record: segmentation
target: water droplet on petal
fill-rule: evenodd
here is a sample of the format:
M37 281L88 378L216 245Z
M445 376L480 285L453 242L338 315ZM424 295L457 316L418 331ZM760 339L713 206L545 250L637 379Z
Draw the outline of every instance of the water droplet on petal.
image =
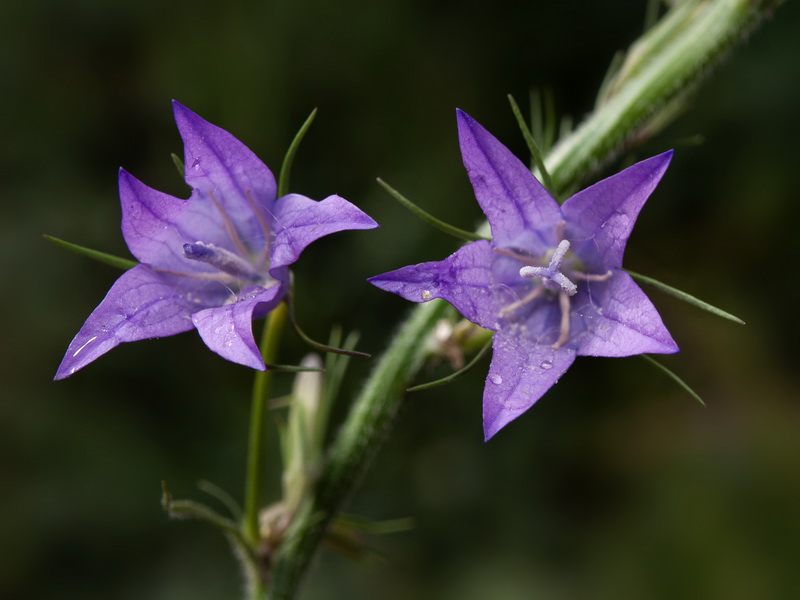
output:
M553 367L553 363L549 360L545 360L540 363L540 367L543 369L547 370Z
M497 374L490 374L489 378L491 382L497 385L498 385L502 384L503 380L501 376Z
M430 299L432 295L430 291L428 290L423 290L421 294L422 300L428 300Z

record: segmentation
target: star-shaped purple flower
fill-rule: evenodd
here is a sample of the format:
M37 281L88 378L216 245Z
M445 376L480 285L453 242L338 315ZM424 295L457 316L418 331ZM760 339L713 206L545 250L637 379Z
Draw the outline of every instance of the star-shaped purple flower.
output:
M185 182L193 189L189 199L180 199L152 189L121 169L119 176L123 235L132 254L141 262L118 279L72 341L54 379L66 378L121 343L172 335L196 328L209 348L229 360L263 371L266 367L252 333L252 319L263 317L282 301L289 287L289 266L295 262L305 247L319 238L341 230L377 228L377 222L336 194L318 202L294 193L276 199L276 181L268 167L236 138L174 101L174 114L185 148Z
M469 243L444 260L413 265L369 279L374 285L417 303L440 297L454 305L468 320L493 331L493 356L484 391L483 416L485 439L493 437L501 428L530 408L562 376L578 355L617 357L646 353L673 353L679 350L647 296L621 267L625 246L639 212L668 167L672 151L638 163L572 196L560 206L520 160L472 118L459 110L457 117L462 158L478 201L489 222L493 239Z

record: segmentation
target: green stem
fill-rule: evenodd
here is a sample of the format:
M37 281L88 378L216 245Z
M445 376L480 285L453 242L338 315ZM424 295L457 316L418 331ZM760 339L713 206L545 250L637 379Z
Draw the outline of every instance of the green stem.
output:
M257 546L260 538L258 517L262 504L262 493L264 470L264 446L265 412L271 377L271 370L257 372L254 379L251 403L251 407L244 514L242 527L245 539L253 546ZM282 303L269 314L262 336L261 351L265 363L274 362L281 334L286 320L287 308L285 303Z
M711 66L781 0L707 0L694 3L691 19L675 8L640 41L639 51L647 58L614 83L614 91L574 133L563 139L549 152L547 164L557 194L562 194L616 154L626 142L642 140L633 136L655 120L688 90L698 83ZM418 305L400 329L356 400L346 421L334 441L317 485L295 516L283 542L274 556L270 600L288 600L294 597L302 576L329 524L351 491L385 435L402 403L402 390L414 376L428 355L425 341L446 309L443 301ZM686 20L676 26L677 14Z
M557 191L561 192L612 158L639 132L647 127L671 103L679 100L696 87L708 72L766 16L771 14L784 0L684 0L668 12L660 22L643 36L631 50L628 61L633 67L623 66L623 79L615 83L613 93L596 112L580 125L572 135L561 140L548 154L546 161Z
M401 405L404 388L420 367L425 358L425 352L420 351L420 341L425 339L449 307L444 301L436 300L416 307L397 333L391 345L376 366L364 389L355 401L349 417L335 438L320 478L312 495L301 505L274 560L272 587L269 597L273 600L292 598L302 575L314 551L321 540L330 521L336 514L383 438Z

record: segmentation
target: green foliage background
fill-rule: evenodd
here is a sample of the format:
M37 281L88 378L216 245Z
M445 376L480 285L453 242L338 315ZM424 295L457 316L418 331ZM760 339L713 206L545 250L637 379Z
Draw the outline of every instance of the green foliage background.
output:
M551 86L561 113L586 114L612 55L638 37L644 18L644 2L426 2L415 0L172 2L78 0L67 4L37 0L4 4L0 57L0 198L0 262L4 303L0 360L0 597L12 599L209 599L237 597L239 578L223 537L200 523L168 521L159 508L159 480L166 479L177 496L201 496L194 482L207 478L241 497L250 373L209 353L195 334L122 346L64 383L50 382L67 344L119 273L59 250L39 237L44 233L124 255L116 182L120 165L153 187L186 196L168 153L182 151L168 102L172 97L239 137L275 169L302 119L316 106L321 111L295 162L292 189L317 199L338 192L379 220L382 230L339 234L310 247L296 269L301 321L316 338L325 338L332 322L363 331L361 347L376 354L408 306L366 284L363 278L413 262L442 258L456 246L412 218L373 182L378 175L435 214L468 229L481 218L457 153L454 107L467 111L522 156L525 148L504 97L510 92L524 102L530 86ZM705 396L705 410L642 360L582 359L538 405L488 444L481 442L480 407L483 367L453 386L415 395L352 502L351 511L376 519L412 516L418 526L411 532L371 540L388 560L358 565L324 549L307 582L304 598L566 599L571 598L791 598L800 586L800 417L798 373L797 180L800 86L795 60L800 52L798 5L789 2L703 86L684 117L623 162L676 147L674 163L641 218L627 251L627 266L702 297L746 319L747 327L736 327L653 291L652 296L683 352L663 361ZM289 333L282 362L298 361L306 350ZM363 361L351 370L350 393L369 368ZM278 378L278 394L292 383L286 374Z

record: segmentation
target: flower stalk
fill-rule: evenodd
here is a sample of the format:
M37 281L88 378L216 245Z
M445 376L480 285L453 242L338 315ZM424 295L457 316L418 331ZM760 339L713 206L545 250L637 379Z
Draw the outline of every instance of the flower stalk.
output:
M256 559L254 565L249 562L243 562L248 598L255 600L263 596L265 578L258 560L258 549L260 544L259 513L263 503L263 484L265 472L265 432L266 428L265 415L272 376L272 370L256 371L252 392L245 488L245 503L241 526L243 537ZM287 307L284 301L268 315L262 335L260 350L266 364L274 362L287 315Z
M570 135L561 139L546 158L546 164L553 181L553 193L562 195L627 147L641 141L665 121L662 116L674 111L674 106L701 81L704 75L760 21L780 4L782 0L690 0L678 4L640 40L635 50L640 59L630 68L625 67L610 81L608 94L593 113ZM328 526L353 488L390 426L402 403L403 390L427 358L430 349L424 342L432 333L438 320L446 313L447 304L435 301L419 305L401 327L353 405L349 415L332 444L317 485L301 506L274 557L268 599L285 600L293 598L304 573Z

